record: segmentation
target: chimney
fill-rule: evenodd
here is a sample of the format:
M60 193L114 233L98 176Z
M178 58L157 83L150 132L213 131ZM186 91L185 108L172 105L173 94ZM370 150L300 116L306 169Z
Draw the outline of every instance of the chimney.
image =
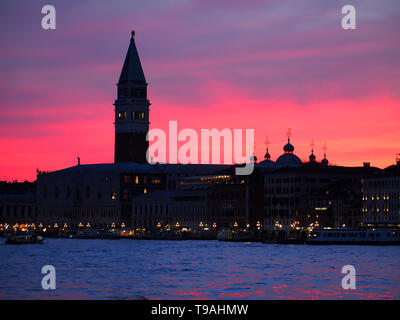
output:
M364 168L370 168L370 162L364 162L363 165Z

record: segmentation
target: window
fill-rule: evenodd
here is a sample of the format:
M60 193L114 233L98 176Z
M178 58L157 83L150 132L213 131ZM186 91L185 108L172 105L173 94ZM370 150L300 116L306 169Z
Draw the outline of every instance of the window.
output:
M125 88L120 88L119 87L118 92L119 97L127 97L127 89Z
M159 177L152 177L151 181L153 184L157 184L161 183L161 181Z
M132 119L139 120L144 120L145 118L145 112L143 111L136 111L132 112Z
M118 112L118 118L119 120L123 120L127 118L127 112L125 111L122 111Z

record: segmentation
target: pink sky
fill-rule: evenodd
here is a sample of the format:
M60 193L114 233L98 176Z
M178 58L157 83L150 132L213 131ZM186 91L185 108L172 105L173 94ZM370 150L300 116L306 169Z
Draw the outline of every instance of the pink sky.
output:
M317 159L323 158L322 145L327 143L329 162L342 165L361 165L365 160L381 168L395 163L395 153L400 153L400 134L398 129L400 116L400 41L398 35L400 28L400 3L394 0L372 1L351 1L357 11L357 30L344 31L340 25L342 1L301 0L297 1L256 1L249 3L242 1L230 1L229 7L222 1L121 1L116 2L102 1L69 2L53 1L57 11L57 30L44 32L40 26L42 2L38 1L15 2L3 0L0 5L0 24L3 31L0 37L0 85L0 180L35 180L35 170L56 170L76 164L78 154L83 164L112 162L114 149L113 102L116 97L115 87L129 42L130 30L136 29L136 42L149 87L151 127L167 129L169 120L178 120L178 128L231 128L254 128L256 137L256 155L261 160L265 152L264 137L269 136L272 160L281 155L288 127L292 128L292 142L299 157L305 161L310 153L310 141L314 140Z

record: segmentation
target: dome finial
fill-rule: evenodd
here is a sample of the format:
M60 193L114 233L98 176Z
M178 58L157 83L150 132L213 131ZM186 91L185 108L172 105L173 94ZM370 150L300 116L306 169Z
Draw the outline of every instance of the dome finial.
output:
M322 161L321 160L321 164L326 165L328 165L329 162L327 158L326 159L327 146L325 142L323 146L324 153L324 157Z
M291 128L289 128L287 132L288 142L284 147L283 149L285 153L293 153L294 151L294 146L290 143L290 139L292 134L291 132Z
M135 34L135 30L132 30L131 33L131 38L134 38Z
M287 132L288 142L290 142L291 134L292 136L291 129L292 128L289 128Z
M311 147L311 156L310 154L309 159L310 163L312 163L316 161L316 157L313 152L314 145L314 141L313 138L310 145Z
M266 160L270 160L271 157L269 153L269 146L270 142L268 136L267 136L265 141L266 149L266 153L264 157Z

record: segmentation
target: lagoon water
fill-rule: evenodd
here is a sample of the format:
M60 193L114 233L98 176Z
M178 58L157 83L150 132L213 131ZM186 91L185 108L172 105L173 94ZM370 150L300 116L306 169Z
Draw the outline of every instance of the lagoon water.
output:
M136 299L140 298L155 299L400 299L400 246L330 246L280 245L256 243L236 243L212 241L93 240L75 239L46 239L43 245L5 245L1 238L0 253L0 299ZM41 270L44 265L53 265L56 270L56 290L43 290L41 286L42 277ZM344 290L341 285L342 278L341 269L345 265L353 265L356 270L356 290Z

